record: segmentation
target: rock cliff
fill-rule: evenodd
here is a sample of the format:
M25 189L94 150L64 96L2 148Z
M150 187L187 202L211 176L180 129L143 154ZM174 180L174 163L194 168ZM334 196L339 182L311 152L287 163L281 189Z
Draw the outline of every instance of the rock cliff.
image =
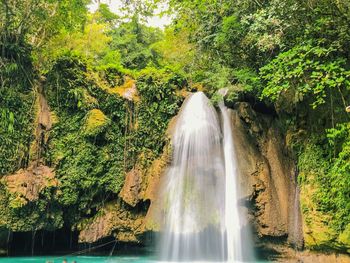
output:
M296 169L293 161L284 147L284 140L272 118L255 112L248 103L238 103L235 110L231 111L235 142L240 172L241 198L244 205L248 206L252 221L256 232L261 239L278 237L287 240L291 244L301 247L303 243L301 217L298 203L298 194L296 190ZM79 240L86 242L93 242L104 236L101 232L117 234L128 229L130 240L122 239L120 241L141 241L142 233L152 230L157 230L158 226L153 216L156 209L157 199L157 187L161 176L166 168L169 158L169 147L167 147L162 156L153 162L149 169L143 169L139 164L126 174L125 183L119 195L124 206L107 204L107 211L90 221L81 232ZM130 212L130 217L127 223L117 220L112 224L104 224L107 229L101 230L101 223L108 220L113 213L121 213L120 209L124 209L126 214ZM148 207L147 201L150 205L147 211L140 209L143 203ZM114 220L120 217L115 215Z
M282 134L275 117L255 111L249 103L239 101L230 112L233 128L233 134L240 173L239 182L241 205L246 208L254 233L256 243L262 252L268 251L275 255L282 254L290 256L294 251L287 247L303 248L305 242L316 242L313 236L315 230L306 225L301 214L299 195L305 204L307 196L303 187L301 196L297 181L298 171L291 154L286 147L286 137ZM118 242L137 243L144 244L146 233L159 231L159 207L158 192L161 178L166 169L171 157L171 148L169 142L164 148L160 157L148 163L147 152L138 156L136 164L132 169L125 173L124 185L118 195L111 201L106 202L93 217L85 219L77 223L80 243L95 243L107 237L114 237ZM51 127L49 111L44 97L40 94L35 146L33 151L37 159L27 169L23 169L14 174L3 177L3 183L7 188L7 192L15 196L15 200L20 206L29 201L36 200L43 189L50 186L57 186L60 182L56 179L54 170L39 162L47 140L47 135ZM0 230L0 248L6 245L7 231ZM299 256L310 261L316 258L322 262L323 258L316 255L303 254ZM176 118L175 116L168 126L167 137L170 138ZM325 235L329 233L320 228L321 232Z

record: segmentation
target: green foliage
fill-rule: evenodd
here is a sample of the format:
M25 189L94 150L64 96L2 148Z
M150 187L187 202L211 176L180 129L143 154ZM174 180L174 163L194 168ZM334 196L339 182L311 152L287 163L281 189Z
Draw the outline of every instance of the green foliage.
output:
M5 45L8 43L15 43L14 47L23 42L30 43L36 52L57 32L65 30L71 32L81 28L86 19L87 7L86 9L87 0L75 0L71 1L66 0L60 1L54 0L50 1L40 0L5 0L0 2L0 46ZM2 56L4 56L4 49L2 49Z
M80 220L93 217L106 201L116 198L123 184L126 173L141 159L147 165L160 155L167 139L165 134L169 121L177 112L182 101L179 90L203 88L215 103L222 100L217 91L222 88L229 90L225 99L229 106L238 100L263 103L275 108L283 131L296 131L297 135L291 143L300 169L300 184L318 186L311 198L319 210L331 219L329 225L342 241L346 240L349 226L350 152L349 118L344 111L350 100L350 44L350 7L347 1L324 0L320 1L279 0L263 1L198 0L168 1L170 9L176 13L173 25L164 31L146 26L144 22L160 1L123 1L126 17L120 17L110 11L107 5L101 4L95 14L88 14L85 0L64 1L24 0L6 0L0 2L0 176L29 165L29 144L34 140L34 115L35 88L39 74L44 74L47 80L43 88L55 120L49 137L48 148L43 157L46 163L54 167L60 182L58 192L51 188L46 189L37 201L21 206L7 192L4 186L0 183L0 208L3 212L0 223L15 231L28 231L34 229L52 229L61 227L65 223L73 227ZM129 100L121 97L135 82L137 94Z
M349 123L339 125L335 128L328 130L327 134L330 144L334 147L332 165L330 169L330 176L329 180L330 184L328 187L330 188L329 193L329 204L331 208L334 212L334 217L336 221L337 225L339 229L344 229L345 226L350 223L350 207L349 203L350 189L350 127Z
M0 109L1 115L0 146L0 175L15 171L17 169L27 165L29 158L29 146L33 138L33 126L35 115L33 106L35 101L33 88L36 83L37 71L35 62L37 58L36 53L45 42L56 32L60 30L71 30L79 24L80 28L86 14L86 2L78 0L70 1L44 1L38 0L13 1L5 0L0 2L0 77L1 81L0 92Z
M175 116L180 105L181 99L176 95L176 90L184 85L184 79L181 75L168 69L157 70L156 68L146 68L140 72L137 78L138 88L141 97L141 101L138 107L138 116L137 120L139 127L136 131L135 138L139 138L136 143L139 153L143 150L148 149L152 150L156 157L160 155L166 141L165 134L170 118Z
M96 13L94 14L98 17L97 18L98 23L108 23L112 25L118 21L119 16L114 13L110 11L108 5L104 4L100 4Z
M190 64L187 76L190 82L200 82L206 86L210 94L215 94L219 88L230 88L233 100L245 100L259 102L275 109L283 131L297 131L290 145L298 160L301 176L299 182L306 185L315 183L317 190L311 197L321 211L331 218L329 225L338 235L349 222L349 172L348 127L349 117L345 111L350 102L350 62L349 58L350 28L350 17L348 1L325 0L316 2L310 1L287 0L257 1L240 0L232 2L228 0L218 1L197 0L193 1L174 1L169 2L171 8L177 12L174 24L177 32L186 32L189 41L196 53L194 57L195 63ZM214 101L223 99L214 95Z
M18 231L23 232L43 229L51 231L58 228L62 228L63 224L62 212L59 208L57 202L54 198L54 188L46 188L40 195L40 199L37 200L24 207L16 206L16 200L13 200L11 195L5 190L4 184L0 183L0 200L1 216L0 225L12 231Z
M176 114L180 101L176 93L177 88L183 85L183 77L168 69L160 70L153 68L147 68L137 73L137 81L136 85L139 93L140 101L130 102L120 96L119 93L113 92L114 87L109 85L120 85L120 73L113 66L109 68L105 67L102 72L93 72L87 64L89 62L74 55L66 55L58 59L47 76L47 82L46 91L51 108L59 120L53 127L50 137L48 161L56 166L56 174L60 181L59 194L56 199L62 207L66 221L73 225L83 218L94 216L104 202L119 193L124 181L125 173L130 170L142 154L147 153L150 161L160 155L166 140L165 132L170 118ZM87 104L85 97L94 103Z
M298 166L303 175L302 177L299 177L299 183L303 185L311 184L318 186L315 195L311 197L316 204L318 204L318 209L324 213L328 213L332 215L333 219L331 223L332 227L340 233L350 222L350 215L349 196L350 152L350 128L349 123L339 124L336 128L328 129L323 139L320 135L304 142L303 148L299 150ZM329 146L325 145L323 141L328 141Z
M32 98L31 94L25 95L19 93L3 92L0 101L1 106L0 109L1 114L0 119L0 175L10 173L19 167L27 163L28 159L29 145L33 137L32 132L32 125L33 117L31 114Z
M94 110L89 111L85 119L84 134L88 136L95 136L104 131L105 127L108 126L109 122L110 122L108 118L106 117L102 111L97 109L92 109Z
M72 217L67 219L72 224L82 216L87 216L97 209L109 195L119 192L122 185L124 176L123 157L123 118L116 118L113 113L117 111L119 115L125 112L124 103L120 98L109 95L91 80L87 79L88 72L86 62L75 56L67 56L59 58L49 73L48 78L47 92L50 105L58 117L58 121L54 126L52 132L48 160L57 166L56 174L60 181L60 194L57 198L59 203L68 210ZM111 123L102 111L112 120L117 121L116 125ZM85 96L70 96L78 91ZM100 106L101 110L97 109L89 110L93 106ZM89 104L86 98L94 102Z
M287 100L292 104L297 104L307 99L313 108L325 103L327 99L329 99L328 95L331 89L342 94L348 92L350 72L347 68L345 58L335 56L337 49L332 46L327 48L310 44L305 44L301 46L297 46L290 50L279 54L278 57L265 66L261 68L260 73L261 77L266 84L262 92L262 97L267 98L273 101L277 101L282 97L287 96Z
M112 40L110 36L106 35L106 31L108 31L110 26L104 23L97 23L92 15L89 18L88 22L85 26L83 31L70 32L64 31L61 32L54 37L40 55L42 60L44 60L46 68L50 67L53 61L67 54L70 54L81 57L89 61L89 65L101 65L104 61L107 63L112 63L118 66L120 65L118 51L110 51L109 44Z
M142 69L149 65L157 65L158 56L153 49L152 51L151 45L161 39L162 33L159 29L155 28L151 28L144 25L139 22L137 17L135 15L130 22L122 23L118 27L113 29L111 33L112 40L110 45L112 50L119 50L121 57L121 63L124 67L132 69Z
M165 67L171 67L176 71L180 71L187 74L191 74L191 65L194 63L195 55L194 45L190 43L188 39L189 35L187 30L177 31L175 27L170 27L165 29L164 36L161 40L151 45L151 49L155 51L159 55L158 62L160 66Z
M350 224L348 224L345 228L343 232L339 235L339 239L340 243L341 243L349 247L350 245Z
M30 48L24 44L18 45L14 43L7 43L1 46L4 56L0 56L0 81L1 79L0 91L0 176L11 172L27 163L29 145L32 138L33 109L32 105L34 101L33 93L31 92L33 72L33 68L28 53Z

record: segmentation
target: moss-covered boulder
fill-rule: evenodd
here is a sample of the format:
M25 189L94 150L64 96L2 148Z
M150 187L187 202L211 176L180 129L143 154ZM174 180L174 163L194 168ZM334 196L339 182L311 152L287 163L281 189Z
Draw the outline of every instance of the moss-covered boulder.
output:
M87 136L95 136L103 132L106 127L110 122L110 121L107 117L101 110L97 109L93 109L87 113L86 119L84 127L84 134Z
M348 224L345 228L343 232L339 235L338 239L340 243L346 247L347 247L347 252L350 253L350 224Z

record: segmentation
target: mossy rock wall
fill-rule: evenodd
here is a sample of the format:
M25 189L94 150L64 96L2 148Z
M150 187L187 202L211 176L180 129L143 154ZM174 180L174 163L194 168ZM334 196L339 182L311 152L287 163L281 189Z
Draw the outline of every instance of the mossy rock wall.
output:
M102 71L92 68L88 68L83 58L69 55L60 57L46 75L39 96L45 96L52 125L48 128L40 159L33 159L33 170L37 171L36 165L47 167L52 173L55 184L42 184L35 193L35 198L26 198L22 190L33 186L27 182L25 186L15 188L2 179L0 186L0 199L3 206L0 222L0 227L16 232L23 232L39 230L52 231L67 226L72 230L82 229L82 222L89 222L105 212L105 203L117 203L120 208L128 205L118 196L124 184L126 175L136 166L145 170L151 166L153 161L160 157L167 142L166 130L170 120L177 112L183 98L177 95L177 90L183 87L184 79L176 73L168 70L146 69L133 76L120 72L113 68ZM17 168L6 169L7 178L19 178L18 174L30 171L28 163L23 165L23 170L11 175ZM33 110L32 123L26 123L26 127L33 136L30 143L35 139L35 114ZM145 216L147 211L143 207L140 216L138 210L125 208L134 217ZM128 235L124 235L125 242ZM41 179L43 174L38 175Z

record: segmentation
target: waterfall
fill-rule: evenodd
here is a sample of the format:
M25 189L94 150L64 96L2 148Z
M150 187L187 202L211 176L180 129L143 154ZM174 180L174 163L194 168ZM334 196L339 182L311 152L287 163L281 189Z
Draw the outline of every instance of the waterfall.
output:
M221 128L217 112L206 96L200 91L189 96L185 101L179 113L172 139L173 154L171 163L163 179L161 195L164 222L162 226L163 232L159 242L161 261L224 261L233 262L242 261L244 257L242 251L242 224L238 209L238 201L236 181L237 175L237 167L232 134L232 125L228 111L224 104L220 105L222 116L222 126Z
M238 188L236 184L238 176L237 166L237 162L235 154L233 138L232 133L232 127L229 112L222 101L219 106L221 111L222 116L223 142L225 166L225 223L227 238L227 260L230 262L243 260L242 255L242 246L241 223L238 207Z
M225 256L223 235L224 223L223 216L224 206L224 196L220 195L224 190L224 165L221 147L221 134L219 122L216 111L207 98L201 91L188 97L184 103L178 117L172 142L173 152L172 162L165 177L162 196L165 213L164 233L160 243L161 259L166 261L201 260L223 261Z
M294 199L292 209L293 211L291 215L291 219L289 232L288 237L288 241L296 250L301 249L302 249L303 245L303 239L301 211L299 197L300 199L300 186L299 188L297 181L296 184L294 194Z

